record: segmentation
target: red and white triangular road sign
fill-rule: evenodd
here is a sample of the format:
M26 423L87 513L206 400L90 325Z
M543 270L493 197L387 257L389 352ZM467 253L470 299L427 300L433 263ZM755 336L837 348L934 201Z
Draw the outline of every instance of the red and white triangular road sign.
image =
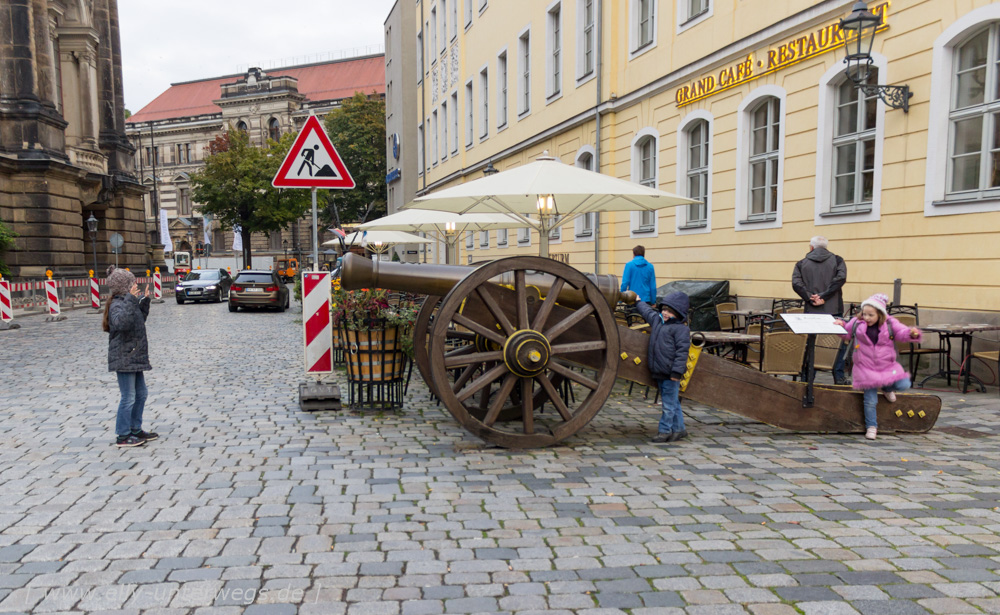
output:
M353 189L356 184L315 115L309 117L292 146L272 182L273 187L286 188L308 188Z

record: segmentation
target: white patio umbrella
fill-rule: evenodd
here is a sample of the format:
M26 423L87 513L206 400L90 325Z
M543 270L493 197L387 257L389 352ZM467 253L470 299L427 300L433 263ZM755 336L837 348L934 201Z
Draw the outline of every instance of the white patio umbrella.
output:
M343 240L343 245L360 245L378 254L382 254L392 246L397 244L416 243L432 243L428 239L408 233L394 230L374 230L372 231L358 231L348 234ZM341 245L341 240L334 239L323 243L322 245L337 247Z
M678 205L693 204L697 201L663 191L563 163L546 153L535 162L471 181L417 198L402 209L416 208L463 213L510 213L528 222L527 215L535 215L539 217L540 256L548 257L548 239L551 229L568 224L580 215L593 212L626 211L652 211Z
M449 262L455 264L456 255L455 250L458 239L466 232L476 232L508 228L538 227L538 222L534 220L524 220L508 213L481 213L459 214L451 212L414 209L407 209L363 224L359 228L372 232L376 230L394 230L432 233L441 241L445 243Z

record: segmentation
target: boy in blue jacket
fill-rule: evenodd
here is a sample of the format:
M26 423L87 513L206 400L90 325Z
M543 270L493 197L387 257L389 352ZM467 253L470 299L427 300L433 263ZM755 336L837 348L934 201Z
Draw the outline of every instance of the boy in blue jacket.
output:
M662 405L662 414L659 422L658 433L651 441L655 443L673 442L687 437L679 396L679 385L685 371L690 343L690 329L685 323L689 305L689 298L684 292L673 292L661 300L655 310L641 300L636 303L639 313L651 327L648 351L649 370L658 383Z

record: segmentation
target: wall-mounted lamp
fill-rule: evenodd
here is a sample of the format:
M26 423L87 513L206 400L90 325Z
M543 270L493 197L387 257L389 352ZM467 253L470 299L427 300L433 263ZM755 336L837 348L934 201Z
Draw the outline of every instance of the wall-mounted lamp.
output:
M483 170L483 175L487 177L497 174L499 171L492 165L492 161L490 160L487 165Z
M844 36L846 74L859 90L863 91L866 96L877 96L888 106L895 109L903 109L904 113L908 112L909 100L913 95L908 86L874 85L868 84L873 62L871 51L877 30L883 19L869 11L864 0L859 0L854 5L850 16L840 20L839 24Z

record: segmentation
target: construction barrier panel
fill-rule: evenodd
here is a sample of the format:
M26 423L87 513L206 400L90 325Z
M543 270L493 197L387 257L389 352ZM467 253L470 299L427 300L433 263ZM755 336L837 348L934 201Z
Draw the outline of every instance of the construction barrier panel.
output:
M318 374L331 373L333 369L331 307L331 277L329 272L323 273L303 273L302 291L303 295L303 319L305 370L307 374Z
M89 308L93 306L93 290L92 279L98 285L100 301L108 300L109 296L106 284L106 278L84 278L80 279L57 279L45 281L34 281L12 282L4 280L9 288L11 308L15 317L41 312L48 313L47 281L53 284L62 309ZM161 275L161 292L168 297L173 297L176 280L176 276L172 275ZM146 284L154 285L154 277L136 278L141 288Z
M11 287L9 282L0 279L0 321L5 322L10 322L13 318L13 306L11 296Z

